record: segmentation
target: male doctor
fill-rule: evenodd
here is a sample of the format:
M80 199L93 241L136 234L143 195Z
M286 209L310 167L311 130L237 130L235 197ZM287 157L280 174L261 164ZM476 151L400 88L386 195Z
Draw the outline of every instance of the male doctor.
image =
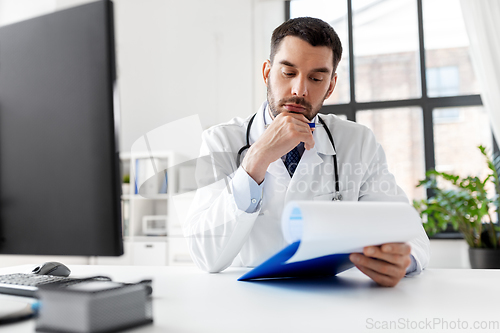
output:
M184 233L188 241L193 260L201 269L211 272L219 272L231 265L257 266L287 245L281 231L281 214L284 206L291 200L333 200L335 193L334 154L338 160L340 193L344 201L397 201L408 202L406 195L397 185L393 175L388 171L385 154L370 130L361 125L341 119L334 115L318 115L324 101L332 94L337 82L336 69L341 57L342 49L340 40L332 27L317 18L297 18L285 22L273 31L270 59L263 64L262 73L267 89L267 99L256 114L245 119L235 118L226 123L212 127L204 132L201 155L213 155L213 164L206 170L201 172L201 178L222 175L227 178L198 189L184 228ZM418 274L427 266L429 255L429 241L422 227L421 236L408 243L394 243L365 247L363 253L351 254L350 259L358 269L382 286L394 286L406 275ZM311 129L309 123L319 124L322 119L333 136L335 148L331 143L324 127ZM242 152L240 165L236 153L247 144L247 129L250 147Z

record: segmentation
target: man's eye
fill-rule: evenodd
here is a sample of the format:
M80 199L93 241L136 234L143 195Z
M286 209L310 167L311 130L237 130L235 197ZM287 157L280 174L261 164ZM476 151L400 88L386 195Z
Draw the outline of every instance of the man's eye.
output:
M320 78L311 77L311 80L315 82L320 82L323 80Z
M294 76L294 73L290 72L283 72L283 76L284 75L288 77Z

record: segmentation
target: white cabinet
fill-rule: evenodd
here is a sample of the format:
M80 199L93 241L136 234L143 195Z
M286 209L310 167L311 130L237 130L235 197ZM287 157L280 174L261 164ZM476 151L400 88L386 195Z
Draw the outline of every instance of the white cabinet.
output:
M186 217L194 197L195 191L175 195L171 200L171 214L173 218L168 225L169 253L169 265L194 265L190 255L186 240L183 236L181 223Z
M133 259L132 264L140 266L161 265L168 265L167 246L167 241L157 240L155 241L135 241L133 244L133 250L132 255Z
M168 245L169 249L168 254L168 259L169 265L175 266L179 266L192 265L194 264L189 253L188 246L184 237L180 237L170 236L168 239Z

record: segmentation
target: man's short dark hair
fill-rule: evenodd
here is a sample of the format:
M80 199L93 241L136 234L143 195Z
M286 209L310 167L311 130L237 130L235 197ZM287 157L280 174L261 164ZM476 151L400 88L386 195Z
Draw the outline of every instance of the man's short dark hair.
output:
M342 47L340 39L334 29L327 23L317 18L305 17L301 17L288 20L275 29L272 35L271 42L271 49L270 60L272 65L275 56L279 49L280 44L283 39L288 36L295 36L307 42L313 46L326 46L332 49L333 53L333 72L335 73L338 64L341 58L342 52Z

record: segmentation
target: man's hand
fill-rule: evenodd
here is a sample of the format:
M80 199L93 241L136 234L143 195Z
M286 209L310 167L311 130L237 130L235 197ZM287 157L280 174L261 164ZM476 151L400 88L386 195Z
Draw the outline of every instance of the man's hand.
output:
M260 137L249 149L241 165L249 175L259 184L263 181L267 169L270 164L297 146L300 142L304 142L305 148L308 150L314 147L314 141L311 129L308 124L309 122L305 115L287 112L282 112L275 118L271 124Z
M350 259L360 271L382 286L393 287L405 276L407 267L411 264L410 254L411 250L410 245L403 243L388 243L381 246L371 246L363 248L363 254L359 253L354 253L350 255Z

